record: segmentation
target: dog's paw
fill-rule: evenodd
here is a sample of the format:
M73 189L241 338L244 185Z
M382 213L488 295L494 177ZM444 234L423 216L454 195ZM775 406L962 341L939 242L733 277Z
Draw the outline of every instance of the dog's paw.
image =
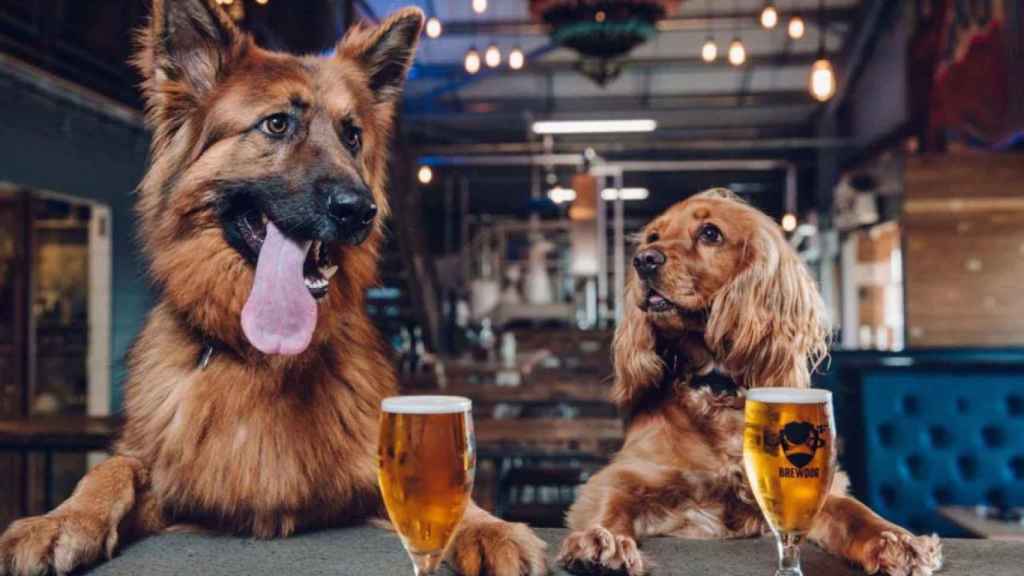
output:
M545 551L548 546L524 524L507 522L498 520L490 520L463 527L456 536L449 553L448 561L457 572L464 576L478 576L484 574L491 576L542 576L548 573Z
M887 531L882 533L866 547L868 552L864 567L869 574L880 572L893 576L930 576L941 568L942 564L941 542L937 536L913 536L912 534Z
M629 536L616 535L601 526L596 526L589 529L572 533L564 540L557 561L566 570L575 574L619 574L631 576L643 576L647 574L650 566L640 551L635 540Z
M106 550L108 557L116 544L116 530L110 531L103 519L79 513L67 512L63 513L55 512L44 516L30 517L12 523L0 539L0 576L34 576L52 573L64 575L80 567L94 564Z

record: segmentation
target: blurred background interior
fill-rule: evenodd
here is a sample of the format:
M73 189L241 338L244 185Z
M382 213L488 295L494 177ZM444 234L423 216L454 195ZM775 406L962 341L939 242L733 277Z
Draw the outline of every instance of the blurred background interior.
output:
M576 487L619 446L624 428L608 398L610 341L620 309L633 232L668 206L708 187L727 186L777 220L818 280L837 332L830 364L816 378L837 393L837 416L854 493L883 515L916 531L1024 539L1019 512L1024 496L1024 4L1016 0L489 0L218 0L264 46L304 53L329 51L348 27L415 2L431 17L406 89L392 167L393 230L382 263L382 285L370 292L369 311L393 348L404 391L440 390L473 398L479 447L478 499L502 516L539 525L559 525ZM109 441L122 403L123 356L152 302L134 241L132 194L146 164L148 141L134 72L127 64L133 36L149 9L143 0L0 0L0 526L19 515L42 512L63 499Z

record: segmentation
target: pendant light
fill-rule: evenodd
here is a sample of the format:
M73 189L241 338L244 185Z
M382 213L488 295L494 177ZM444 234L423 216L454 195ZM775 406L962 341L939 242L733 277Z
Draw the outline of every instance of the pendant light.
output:
M734 66L742 66L746 61L747 56L745 47L739 35L739 30L738 17L735 22L736 34L730 44L728 50L727 56L730 63ZM733 4L734 10L734 14L738 12L736 9L736 3L735 0Z
M764 6L760 15L760 24L766 29L774 29L778 23L779 19L779 13L773 1L769 0Z
M523 68L525 64L525 56L521 48L517 46L510 51L508 59L509 67L514 70L519 70Z
M836 78L832 63L828 60L825 48L825 38L826 28L824 14L823 0L819 0L819 47L816 61L813 63L809 77L809 89L812 96L820 102L825 102L831 99L836 91Z
M479 72L481 67L481 56L475 47L471 47L467 52L464 59L464 66L466 71L470 74L475 74Z
M707 36L701 50L701 56L703 61L707 63L712 63L717 59L718 53L718 48L716 44L709 23L709 27ZM710 23L710 0L705 0L705 13L708 17L707 19Z

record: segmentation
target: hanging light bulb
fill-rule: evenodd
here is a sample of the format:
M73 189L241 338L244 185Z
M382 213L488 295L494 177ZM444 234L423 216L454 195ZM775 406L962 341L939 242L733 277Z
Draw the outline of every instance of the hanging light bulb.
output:
M702 47L701 55L704 62L709 63L713 62L716 60L718 53L717 47L712 36L708 36Z
M815 99L821 102L829 101L835 93L836 89L836 80L833 66L829 60L822 53L812 66L809 83L810 92Z
M803 37L805 33L805 24L803 19L799 16L793 16L790 20L788 26L788 32L790 39L797 40Z
M433 172L430 166L424 165L419 168L417 175L418 180L421 184L426 185L430 184L433 179Z
M464 66L466 71L470 74L475 74L479 72L481 67L481 58L479 52L472 46L467 52L464 59Z
M728 54L728 59L731 64L735 66L742 66L746 61L746 50L740 38L734 38L729 47Z
M791 213L787 213L782 217L781 225L784 231L789 232L794 231L797 227L798 222L796 216Z
M480 14L484 13L487 10L488 4L487 0L472 0L472 8L475 13Z
M518 46L509 53L508 62L509 60L509 67L514 70L519 70L523 68L525 64L525 56L522 50Z
M435 39L441 36L443 29L441 21L436 17L432 17L427 21L426 28L426 33L429 38Z
M773 29L778 24L779 16L778 11L773 2L769 1L765 5L760 15L760 21L762 26L766 29Z
M809 88L812 96L820 102L825 102L831 99L836 91L836 79L833 67L826 55L826 48L824 31L827 29L824 11L824 0L819 0L818 30L819 44L817 58L812 66L809 78Z
M484 59L487 66L491 68L494 68L500 65L501 61L501 53L499 49L495 44L490 44L485 52Z

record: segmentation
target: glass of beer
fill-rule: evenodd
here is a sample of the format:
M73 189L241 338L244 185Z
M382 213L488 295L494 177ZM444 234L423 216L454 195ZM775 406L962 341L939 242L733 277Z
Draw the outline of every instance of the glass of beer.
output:
M383 399L378 452L380 485L384 502L391 520L413 562L416 576L434 574L440 563L470 500L475 471L476 454L471 415L471 401L466 398L450 396L400 396Z
M747 477L757 501L776 539L779 553L779 568L775 576L801 576L799 545L810 529L830 490L835 467L835 437L831 392L815 389L761 388L747 390L745 408L744 461Z

